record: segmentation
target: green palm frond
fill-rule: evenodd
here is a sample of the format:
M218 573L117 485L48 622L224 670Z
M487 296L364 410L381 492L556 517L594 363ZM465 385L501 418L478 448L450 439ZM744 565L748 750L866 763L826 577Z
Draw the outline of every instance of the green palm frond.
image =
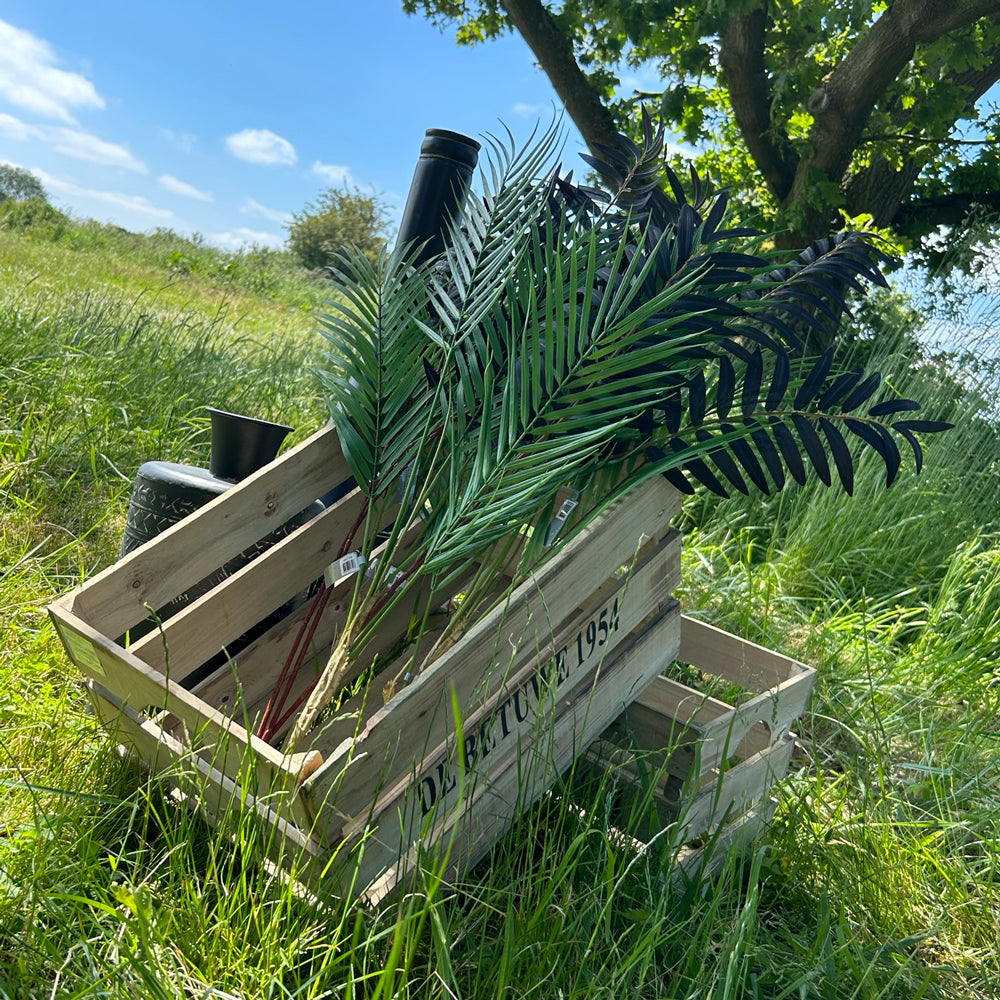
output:
M406 468L413 507L424 520L422 567L434 573L462 569L503 536L521 528L566 484L585 484L613 466L626 487L660 472L688 491L687 475L713 491L781 488L788 475L801 482L809 466L830 483L829 455L847 491L854 481L850 438L882 455L890 483L900 465L893 433L905 438L921 460L913 422L854 412L878 383L858 372L832 377L827 356L799 378L792 377L798 340L792 327L825 324L848 308L842 289L881 281L882 252L855 234L819 242L779 268L772 257L756 253L753 233L727 226L728 197L693 175L690 201L676 175L667 173L672 199L654 183L664 139L646 119L646 149L630 144L587 160L617 186L610 191L576 187L551 164L559 137L553 127L522 153L512 143L493 140L483 191L453 223L448 251L431 268L415 269L397 252L377 266L348 256L335 271L335 287L345 301L323 324L332 366L321 375L353 472L371 499L384 495ZM899 413L916 404L899 400Z
M356 480L370 498L381 495L414 456L425 421L430 394L424 378L421 360L426 350L426 339L419 320L426 314L429 296L427 268L414 268L404 253L394 253L373 264L360 252L347 251L331 266L331 279L338 298L329 302L330 312L319 317L320 332L331 346L322 356L332 364L317 371L346 457Z
M828 485L834 471L849 494L859 447L880 456L891 485L902 464L897 438L910 445L918 471L923 458L919 435L946 429L941 422L914 419L915 401L876 397L881 380L860 370L835 373L832 352L805 362L798 333L818 329L848 312L845 290L881 282L882 251L857 233L818 242L790 262L760 252L760 234L728 224L728 197L692 172L690 200L677 176L665 171L672 197L657 184L664 135L645 119L645 148L629 144L587 160L612 183L607 191L577 186L553 164L559 133L553 126L526 150L493 139L481 193L452 222L447 251L432 263L414 268L406 247L371 265L361 254L345 253L333 270L337 303L320 322L328 347L320 378L352 472L374 508L356 545L370 553L385 518L400 511L377 573L358 585L360 624L345 630L346 643L361 642L386 602L397 601L423 576L435 586L478 563L477 582L488 581L492 554L509 551L511 538L524 537L522 568L530 568L546 549L547 533L526 531L565 489L579 491L587 518L647 478L661 474L687 493L697 482L715 492L782 489L789 478L802 484L810 469Z

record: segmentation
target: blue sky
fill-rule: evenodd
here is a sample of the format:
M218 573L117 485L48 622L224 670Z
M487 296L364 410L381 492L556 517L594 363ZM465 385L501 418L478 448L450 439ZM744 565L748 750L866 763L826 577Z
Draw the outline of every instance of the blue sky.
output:
M53 203L65 210L143 232L164 225L230 248L247 241L279 245L288 213L299 210L328 187L346 183L377 192L397 215L404 201L425 128L438 126L478 136L507 124L522 142L540 119L547 124L557 103L554 92L519 35L465 49L421 17L406 17L398 0L338 0L325 4L174 0L170 3L48 0L0 0L0 160L29 168L42 179ZM569 127L563 163L578 170L582 140Z

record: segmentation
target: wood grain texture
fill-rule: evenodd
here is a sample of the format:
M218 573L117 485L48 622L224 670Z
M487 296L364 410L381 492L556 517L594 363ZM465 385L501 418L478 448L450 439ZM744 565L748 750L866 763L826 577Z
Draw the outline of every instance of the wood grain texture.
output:
M93 578L62 600L66 607L102 633L115 638L147 617L149 608L160 608L304 509L317 498L350 475L333 425L326 427L188 517Z
M443 866L446 879L470 868L497 842L518 815L531 806L606 725L627 698L630 684L652 677L677 651L679 609L674 601L652 624L632 635L603 664L599 675L592 676L586 689L577 690L573 697L558 700L542 725L528 729L502 759L467 775L460 797L449 807L425 816L412 789L400 792L354 836L365 840L365 854L359 885L369 884L368 898L379 899L403 886L414 866L430 863Z
M235 782L243 781L248 773L253 774L253 789L259 796L270 795L287 799L298 820L307 824L311 818L296 796L299 785L296 773L281 753L249 733L231 719L212 709L199 699L115 644L69 612L53 605L49 610L57 631L75 663L85 674L114 695L121 705L132 709L137 717L166 712L176 717L182 729L187 753L198 755Z
M452 702L466 710L486 702L531 656L551 646L552 636L579 608L579 603L615 575L616 568L630 562L644 541L659 528L665 532L664 510L674 501L674 489L657 479L602 515L567 543L564 549L514 592L509 601L476 623L459 644L446 652L387 705L375 713L353 743L351 765L345 769L346 760L335 755L308 783L304 790L319 808L336 797L338 812L353 815L371 801L372 790L398 780L411 766L416 752L438 746L446 737L452 718ZM679 563L679 548L673 564L663 572L673 577ZM676 584L665 578L661 585L665 597Z

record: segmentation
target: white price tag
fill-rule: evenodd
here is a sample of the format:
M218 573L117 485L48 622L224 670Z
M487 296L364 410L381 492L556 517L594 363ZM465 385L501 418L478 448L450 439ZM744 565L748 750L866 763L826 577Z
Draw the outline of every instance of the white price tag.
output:
M324 572L324 579L328 587L333 587L339 580L358 572L360 568L366 561L360 553L350 552L335 562L329 565Z

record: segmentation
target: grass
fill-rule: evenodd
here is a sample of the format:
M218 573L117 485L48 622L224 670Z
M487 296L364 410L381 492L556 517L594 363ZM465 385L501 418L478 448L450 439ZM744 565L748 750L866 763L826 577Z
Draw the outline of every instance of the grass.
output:
M749 853L725 853L719 871L673 884L667 879L677 847L664 834L638 854L614 832L635 829L643 803L629 816L614 816L615 779L578 772L524 815L484 862L454 886L427 879L403 900L375 911L297 894L264 864L267 835L239 808L215 831L170 798L163 783L140 773L87 713L81 687L43 612L47 602L115 559L133 470L149 457L204 463L209 445L205 403L285 421L304 435L323 419L307 370L315 341L304 309L221 282L210 266L181 275L122 246L78 247L0 233L0 512L0 993L0 997L547 998L983 998L1000 996L1000 681L1000 530L996 506L999 447L988 420L970 413L929 452L923 476L906 475L887 493L874 466L863 468L854 500L821 488L787 489L775 499L693 500L686 509L684 601L714 621L818 666L818 686L800 734L803 751L780 790L775 822ZM903 357L893 378L937 386L933 371L912 372ZM948 384L929 402L934 416L946 416L957 394Z

